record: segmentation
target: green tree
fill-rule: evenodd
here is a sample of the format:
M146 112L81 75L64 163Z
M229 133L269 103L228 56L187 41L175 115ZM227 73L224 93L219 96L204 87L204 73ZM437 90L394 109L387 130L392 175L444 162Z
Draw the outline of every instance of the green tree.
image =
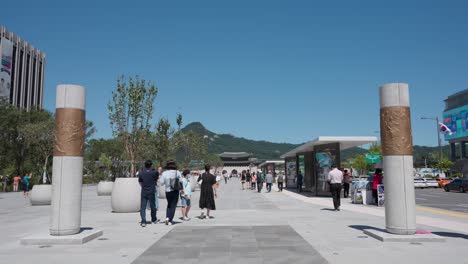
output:
M99 159L99 161L102 167L104 167L104 172L106 180L110 176L113 163L111 157L106 155L105 153L101 153L101 155Z
M436 167L440 169L442 173L450 169L454 164L450 160L446 159L441 159L443 160L438 160L436 164Z
M156 152L157 160L159 161L159 165L162 166L169 158L171 154L171 150L170 148L172 135L173 135L171 128L171 125L168 119L164 118L160 118L158 123L156 126L155 142L156 144L155 148Z
M113 135L119 138L124 143L125 151L129 158L131 163L130 172L132 178L135 174L135 167L136 159L143 144L148 137L151 125L150 124L154 110L154 104L158 90L154 84L138 77L130 77L128 80L122 76L117 79L117 85L116 90L112 92L112 99L108 104L109 117Z
M33 123L28 123L20 128L20 133L24 138L25 142L28 142L28 146L37 154L31 158L36 157L42 164L42 183L47 183L48 178L47 177L48 166L50 159L53 155L54 143L55 137L54 139L55 122L52 115L49 112L46 111L42 112L43 118L44 119Z
M366 159L364 154L362 154L355 156L356 157L352 160L352 164L353 168L357 169L360 175L363 175L367 174L368 171L372 169L373 165L373 164L368 163L367 164Z

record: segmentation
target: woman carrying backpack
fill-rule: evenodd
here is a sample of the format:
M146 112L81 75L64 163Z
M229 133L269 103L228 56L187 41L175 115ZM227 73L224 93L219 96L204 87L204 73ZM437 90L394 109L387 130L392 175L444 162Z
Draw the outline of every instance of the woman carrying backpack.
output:
M165 186L166 195L167 203L166 217L165 224L168 225L173 225L173 219L175 214L178 201L179 195L181 189L182 177L181 173L177 170L177 166L175 161L169 160L166 165L165 170L160 178L160 184Z

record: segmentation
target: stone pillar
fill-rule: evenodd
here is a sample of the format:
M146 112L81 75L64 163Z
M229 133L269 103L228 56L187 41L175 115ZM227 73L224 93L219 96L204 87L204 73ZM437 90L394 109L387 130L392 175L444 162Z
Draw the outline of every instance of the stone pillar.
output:
M450 142L450 158L452 162L455 162L456 160L456 145L453 141L451 144Z
M81 222L81 209L83 166L83 152L85 132L85 88L77 85L58 85L56 93L56 110L55 139L53 163L52 188L52 200L51 204L52 210L50 225L50 235L62 236L76 234L80 232Z
M384 171L386 229L389 233L406 235L415 234L416 229L415 210L415 198L413 168L413 158L412 153L413 149L410 113L409 94L408 85L404 83L391 83L380 86L380 125Z

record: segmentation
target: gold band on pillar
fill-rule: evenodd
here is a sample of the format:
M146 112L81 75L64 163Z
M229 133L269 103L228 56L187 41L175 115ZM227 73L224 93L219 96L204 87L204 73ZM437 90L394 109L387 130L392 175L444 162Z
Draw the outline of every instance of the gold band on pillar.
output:
M412 135L410 113L410 107L394 106L392 107L385 107L380 109L381 127L381 131L382 151L383 155L412 155L413 152Z
M85 122L85 111L80 109L68 108L56 108L55 136L54 156L83 156L84 142L86 125Z

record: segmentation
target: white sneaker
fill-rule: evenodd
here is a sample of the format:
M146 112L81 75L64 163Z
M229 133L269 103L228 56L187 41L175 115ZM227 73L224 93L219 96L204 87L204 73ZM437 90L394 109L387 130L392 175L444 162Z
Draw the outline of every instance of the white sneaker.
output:
M204 213L203 211L199 217L200 219L204 219L205 217Z
M172 222L168 222L168 225L171 226L174 224Z
M170 219L166 218L165 223L165 225L168 225L169 224L169 220Z

